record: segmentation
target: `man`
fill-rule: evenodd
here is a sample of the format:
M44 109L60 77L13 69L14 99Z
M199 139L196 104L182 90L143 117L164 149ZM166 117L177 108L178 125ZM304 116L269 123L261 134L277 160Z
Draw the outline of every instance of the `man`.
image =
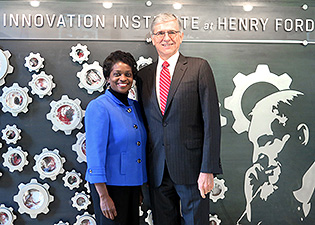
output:
M140 99L146 119L148 132L148 148L147 153L150 195L154 225L180 225L182 216L182 224L189 225L203 225L208 223L209 213L209 201L206 197L213 187L214 174L222 173L220 161L220 127L219 106L214 79L211 68L205 60L198 58L186 57L178 52L184 36L179 19L175 15L163 13L156 16L151 25L151 38L159 56L158 61L140 70L139 75L141 84L139 89Z
M300 123L300 117L299 112L303 109L303 105L299 105L301 97L303 93L293 90L283 90L272 94L264 98L257 103L250 114L252 117L248 132L249 139L253 145L252 165L247 171L245 175L244 187L246 202L245 210L238 222L238 225L245 214L248 221L254 224L298 224L309 219L310 215L312 195L313 195L315 186L315 173L314 152L305 147L309 141L309 130L304 121ZM300 110L292 110L293 107Z

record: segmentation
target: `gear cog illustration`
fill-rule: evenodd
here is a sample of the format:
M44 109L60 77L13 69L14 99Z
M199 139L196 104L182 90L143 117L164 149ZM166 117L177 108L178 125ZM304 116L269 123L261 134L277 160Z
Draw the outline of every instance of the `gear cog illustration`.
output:
M138 96L137 91L136 80L133 80L133 83L130 90L129 89L128 98L133 100L138 101Z
M235 119L235 121L232 127L235 131L239 134L243 132L248 131L250 121L246 117L243 112L241 104L242 99L243 95L247 89L252 85L256 83L262 82L269 83L276 87L279 90L289 89L292 81L291 77L285 73L279 76L270 72L268 65L260 64L257 67L255 72L248 75L247 76L239 72L233 79L234 85L235 83L235 88L231 96L225 98L224 103L225 108L231 111Z
M77 160L79 163L86 162L86 146L85 139L86 141L85 134L85 133L78 132L76 136L77 140L75 144L73 145L72 146L72 150L76 152L77 154Z
M219 219L217 215L215 215L209 214L209 221L210 223L208 224L213 225L217 225L221 224L221 220Z
M80 64L84 63L83 62L88 60L88 56L90 55L90 50L89 52L86 45L82 45L79 43L75 46L73 46L71 47L72 51L70 53L71 58L72 56L72 61L74 62L78 62Z
M142 217L144 214L144 210L143 212L142 207L143 206L139 205L139 217Z
M23 149L19 146L15 148L11 147L9 147L7 152L2 155L2 156L4 159L4 161L3 166L8 167L10 172L15 172L13 171L17 170L20 172L22 171L24 166L27 165L28 165L27 157L28 153L22 150Z
M14 69L14 67L10 65L9 59L11 56L11 54L8 50L4 51L0 49L0 86L2 86L5 82L5 78L7 75L8 74L12 73Z
M82 182L81 176L82 175L74 170L70 171L72 172L67 171L65 176L62 178L64 182L64 186L67 187L72 190L74 188L79 188L80 183Z
M227 118L221 115L221 114L220 112L220 117L221 127L225 127L223 126L227 125ZM221 103L219 101L219 107L221 107Z
M94 215L91 215L87 212L86 212L82 215L80 215L76 216L76 223L75 221L74 225L86 225L84 224L93 225L97 225L95 220Z
M28 105L32 102L32 98L29 97L27 93L28 93L28 88L24 87L24 88L20 87L17 83L15 83L10 87L4 87L3 89L3 93L0 98L0 100L3 106L2 109L3 112L9 112L15 117L21 112L26 113L28 110Z
M58 221L60 222L57 223L53 225L69 225L69 222Z
M214 186L211 192L210 193L209 197L213 202L217 202L218 199L224 199L225 197L225 193L228 189L225 185L225 180L221 179L218 179L216 176L214 179Z
M18 212L22 214L25 213L29 214L31 218L36 218L38 214L42 213L46 214L49 212L48 205L52 202L54 201L54 197L48 192L50 186L47 183L43 184L38 183L36 179L31 179L30 183L24 184L22 183L18 185L19 190L18 194L14 196L14 200L19 206Z
M152 59L151 57L147 58L145 58L142 56L140 56L136 63L137 63L137 70L139 70L144 67L151 64L153 60Z
M24 66L28 68L29 72L35 71L36 72L37 72L42 68L44 67L44 58L41 57L39 52L35 54L32 52L28 55L30 56L25 57L25 62Z
M100 65L96 60L93 64L86 64L88 63L83 64L83 68L79 73L78 71L77 76L80 80L80 83L77 85L81 88L85 88L87 90L88 94L92 94L95 90L96 91L102 92L104 89L105 81L106 81L103 73L103 69Z
M42 98L46 95L50 96L52 93L52 89L56 86L54 82L53 84L53 77L52 75L48 75L43 71L39 74L33 74L32 76L32 80L28 83L32 90L31 89L31 93L34 95L36 94L40 97L38 98Z
M50 104L51 108L50 112L45 117L53 123L52 129L56 132L59 130L63 131L66 135L70 135L73 129L80 129L83 127L82 120L84 116L85 112L85 111L81 109L80 105L81 101L78 99L73 100L68 97L67 95L63 95L61 99L58 101L52 101Z
M6 128L1 131L2 133L2 139L6 141L7 144L11 144L10 143L14 144L18 143L16 142L21 139L21 134L20 136L21 131L20 128L19 130L15 124L13 125L6 125Z
M86 187L87 193L91 193L90 186L89 187L89 182L86 182L84 185L85 189Z
M72 205L73 207L77 208L78 212L79 211L83 209L85 209L86 210L89 204L90 206L91 202L90 199L89 201L90 196L84 193L86 192L82 191L81 193L76 192L74 197L73 195L72 199L71 197Z
M34 171L39 173L40 177L40 179L50 178L51 180L55 180L57 176L58 175L64 173L63 165L65 162L67 160L59 155L59 151L56 149L52 150L54 151L48 150L47 148L43 148L45 149L42 149L42 153L34 156L35 161L36 161L34 166L33 169Z
M145 222L149 225L153 225L153 221L152 212L149 208L149 210L147 210L147 217L145 218Z
M7 225L13 225L13 221L17 218L16 215L13 214L13 208L11 207L7 207L3 204L1 204L0 207L0 222L1 222L0 224Z

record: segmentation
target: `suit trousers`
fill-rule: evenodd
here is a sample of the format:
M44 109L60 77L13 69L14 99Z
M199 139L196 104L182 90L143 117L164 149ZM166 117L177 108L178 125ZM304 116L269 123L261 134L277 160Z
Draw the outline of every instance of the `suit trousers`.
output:
M116 207L117 215L114 220L110 220L104 216L100 208L100 201L99 196L94 185L90 184L91 193L93 204L97 225L139 225L139 212L140 190L141 186L113 186L107 185L107 188L109 195L112 199Z
M159 187L150 187L150 199L152 208L153 218L154 225L204 225L209 224L209 214L210 204L208 196L204 199L201 196L198 187L197 180L195 184L183 185L175 184L170 177L166 166L165 164L165 168L162 183Z

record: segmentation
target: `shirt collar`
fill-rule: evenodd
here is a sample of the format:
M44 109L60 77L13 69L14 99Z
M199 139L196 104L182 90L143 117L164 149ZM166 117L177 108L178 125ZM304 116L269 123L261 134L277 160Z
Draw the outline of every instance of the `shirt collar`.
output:
M169 66L175 67L176 64L178 60L179 56L179 51L178 51L173 55L167 60L166 61L171 65ZM163 60L159 55L158 63L158 67L156 68L162 68L162 64L163 64L165 60Z

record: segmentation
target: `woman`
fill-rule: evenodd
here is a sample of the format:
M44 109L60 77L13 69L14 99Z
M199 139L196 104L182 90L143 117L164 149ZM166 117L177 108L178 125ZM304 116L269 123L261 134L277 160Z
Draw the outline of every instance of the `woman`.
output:
M105 93L89 103L85 115L86 143L87 167L86 180L90 182L91 192L95 212L98 225L139 225L139 203L140 199L141 185L147 181L145 157L146 133L140 113L139 103L128 98L128 92L130 89L137 72L135 58L129 53L118 51L114 51L105 60L103 65L104 75L110 87L105 92Z

